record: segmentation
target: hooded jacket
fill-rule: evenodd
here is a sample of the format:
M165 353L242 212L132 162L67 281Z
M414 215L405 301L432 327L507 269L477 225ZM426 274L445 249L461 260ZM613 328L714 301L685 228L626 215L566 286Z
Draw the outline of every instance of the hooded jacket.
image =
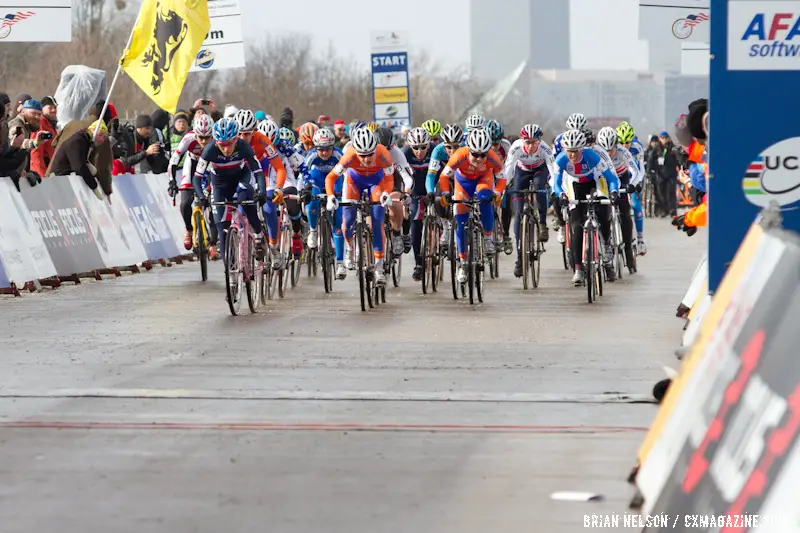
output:
M111 172L113 159L110 140L108 138L99 146L90 149L89 161L96 167L97 171L96 179L99 183L104 193L108 196L112 194L112 177ZM89 112L89 120L81 120L68 122L53 141L53 150L54 148L53 160L55 160L62 145L79 131L86 131L89 127L97 118L99 111L92 108ZM49 175L53 173L53 163L52 160L45 174ZM110 119L110 115L107 111L104 122L107 124Z
M46 172L54 154L53 141L58 133L56 127L48 117L42 115L40 122L40 130L50 133L52 136L50 139L42 141L37 147L32 149L30 153L30 169L43 177L46 176Z

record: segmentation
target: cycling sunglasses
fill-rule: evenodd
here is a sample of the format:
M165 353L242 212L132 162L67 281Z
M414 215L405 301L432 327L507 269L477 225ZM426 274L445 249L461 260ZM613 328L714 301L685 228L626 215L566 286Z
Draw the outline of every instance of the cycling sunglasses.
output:
M449 150L456 150L460 148L460 145L458 144L445 144L445 148Z
M419 151L425 151L428 149L428 145L421 145L419 146L411 146L412 150Z
M470 152L470 154L473 158L478 159L484 159L488 158L488 153L483 153L479 154L474 152Z

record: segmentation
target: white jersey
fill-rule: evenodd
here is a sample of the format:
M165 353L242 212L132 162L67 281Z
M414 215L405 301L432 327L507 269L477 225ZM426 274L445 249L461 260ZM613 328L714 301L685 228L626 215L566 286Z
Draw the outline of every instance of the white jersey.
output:
M182 139L177 147L173 151L168 166L167 172L168 176L172 176L173 168L179 164L182 157L186 154L186 158L184 161L179 189L189 189L193 188L191 181L192 177L192 161L197 161L200 157L204 148L197 140L194 132L190 130Z
M549 182L553 180L555 162L552 149L544 142L540 142L537 151L531 154L525 153L524 143L524 139L518 139L511 146L506 159L503 173L509 183L513 178L515 173L515 169L518 168L526 172L534 172L545 167L551 175Z
M286 172L286 178L283 189L292 187L297 188L297 178L290 160L280 152L280 157ZM277 185L277 175L275 169L269 164L269 174L267 180L267 190L275 189Z
M622 176L626 172L630 173L629 185L636 185L643 179L636 160L629 150L620 144L618 144L613 157L611 158L612 162L612 168L614 168L618 176Z
M591 148L593 150L599 155L601 159L605 164L614 174L618 176L615 166L612 159L606 150L598 144L594 144Z
M392 158L393 163L393 167L390 172L393 173L395 168L399 171L404 183L405 189L409 191L413 188L413 172L410 168L407 159L401 150L393 144L390 149L389 152Z

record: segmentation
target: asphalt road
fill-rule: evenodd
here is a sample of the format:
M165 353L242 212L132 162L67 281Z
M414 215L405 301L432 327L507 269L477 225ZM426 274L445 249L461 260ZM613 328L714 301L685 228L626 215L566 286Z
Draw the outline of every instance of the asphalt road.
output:
M540 289L523 292L504 255L501 280L487 283L487 304L472 307L444 292L424 297L406 269L402 289L390 289L387 306L362 314L353 275L327 297L319 280L306 279L282 301L273 302L257 315L231 317L226 307L220 264L214 264L209 283L201 284L196 263L0 300L3 317L0 374L0 529L3 533L57 531L61 533L188 532L358 533L409 532L575 532L589 513L625 513L633 489L625 482L656 406L638 401L650 399L652 384L664 377L663 364L677 366L672 353L682 333L674 311L703 252L704 235L690 239L662 221L648 221L650 252L641 262L640 273L609 286L598 304L588 306L583 289L572 289L555 242L545 257ZM553 491L599 492L603 502L552 501Z

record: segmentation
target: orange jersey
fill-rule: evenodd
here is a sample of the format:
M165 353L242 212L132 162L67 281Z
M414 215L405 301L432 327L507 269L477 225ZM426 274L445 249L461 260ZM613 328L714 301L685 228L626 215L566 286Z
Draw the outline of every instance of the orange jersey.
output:
M256 158L263 165L264 159L269 160L269 163L276 172L276 184L278 188L282 188L286 179L286 170L279 153L268 137L259 131L254 131L250 144L254 151Z
M466 179L478 180L486 176L493 177L495 173L502 176L503 162L496 152L491 149L488 153L488 157L477 165L473 165L470 161L470 149L467 147L462 147L455 151L448 161L447 165L440 175L440 183L442 191L449 192L449 179L457 169ZM506 179L502 178L498 180L498 189L504 188Z
M377 147L373 165L367 166L363 164L352 146L347 149L342 157L334 168L326 177L326 191L328 195L334 195L334 186L337 178L343 174L349 169L362 176L370 176L382 171L389 173L393 166L392 158L389 152L384 146L379 144Z

